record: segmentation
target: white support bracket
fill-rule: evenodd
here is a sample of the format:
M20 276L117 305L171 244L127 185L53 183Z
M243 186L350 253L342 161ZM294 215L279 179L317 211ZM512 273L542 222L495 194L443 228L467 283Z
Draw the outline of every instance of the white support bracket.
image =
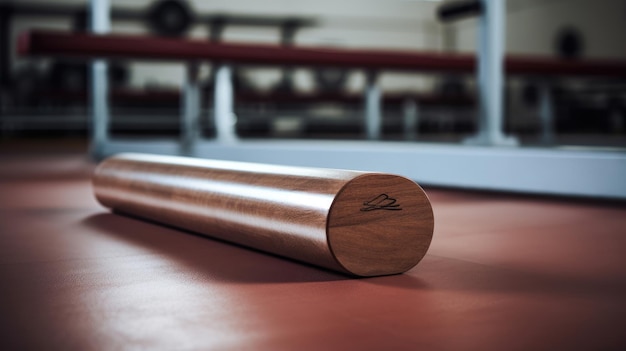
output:
M550 82L543 81L539 86L539 106L538 104L539 112L539 116L541 121L542 127L541 141L545 144L550 144L554 143L554 118L553 99Z
M186 67L186 78L183 86L182 97L183 101L180 131L180 138L181 154L189 156L193 154L199 133L199 121L201 108L200 97L199 74L199 63L189 63Z
M217 67L217 71L215 75L214 104L214 117L216 128L218 141L224 143L232 143L237 141L236 130L236 117L234 111L234 94L232 80L232 70L230 65L222 64Z
M403 109L403 122L404 138L407 140L415 140L418 135L419 119L420 111L418 101L414 98L408 98L404 100Z
M481 0L484 11L479 21L479 32L478 75L479 97L479 130L477 135L466 140L467 144L488 145L502 145L513 146L518 144L517 139L505 136L502 129L504 117L503 100L504 56L504 36L506 28L505 19L506 0Z
M365 91L365 119L366 135L369 140L375 140L380 139L382 132L382 103L381 92L377 82L378 72L367 72L367 79Z

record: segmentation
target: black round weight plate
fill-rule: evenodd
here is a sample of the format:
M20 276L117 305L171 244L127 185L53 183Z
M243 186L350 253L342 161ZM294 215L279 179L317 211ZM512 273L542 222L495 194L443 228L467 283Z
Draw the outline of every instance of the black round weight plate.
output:
M573 27L568 27L563 29L562 29L557 33L555 41L555 49L558 57L562 58L571 59L578 58L582 56L584 48L584 40L582 35L580 31Z
M193 18L192 11L187 3L182 0L162 0L153 4L148 14L148 23L151 30L158 35L173 37L183 36L188 30L191 25Z

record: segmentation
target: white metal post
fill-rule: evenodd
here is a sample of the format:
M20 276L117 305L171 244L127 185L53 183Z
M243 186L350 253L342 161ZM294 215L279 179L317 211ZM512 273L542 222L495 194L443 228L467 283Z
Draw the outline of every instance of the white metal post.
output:
M382 117L381 94L380 89L377 84L377 72L369 72L367 76L367 80L365 92L365 121L367 138L371 140L379 139L381 135L382 123Z
M92 60L90 67L91 79L91 89L90 93L91 107L91 139L90 152L92 156L97 159L104 156L104 149L108 139L108 132L109 120L107 62L101 59ZM110 31L110 0L90 0L90 14L91 22L90 24L91 32L97 34L103 34Z
M539 87L540 91L539 92L539 115L541 120L542 126L542 142L546 144L551 144L554 140L554 126L553 107L552 96L550 86L548 82L542 82Z
M413 140L417 138L418 133L417 131L419 123L419 105L415 98L407 98L404 102L403 108L404 116L403 114L404 120L403 126L404 130L404 136L406 140Z
M236 117L234 113L234 97L232 79L232 71L230 66L222 64L218 66L215 76L214 103L214 117L218 141L226 143L230 143L236 141Z
M483 12L479 22L479 28L478 76L479 98L479 131L477 136L468 139L468 143L492 145L513 145L518 144L514 138L507 138L502 131L502 122L504 118L503 97L504 55L506 25L505 20L505 12L506 0L482 0Z
M189 63L186 67L186 77L183 88L183 106L180 129L181 154L186 155L193 155L195 144L197 140L199 132L200 100L200 88L198 80L199 72L199 65L196 63Z

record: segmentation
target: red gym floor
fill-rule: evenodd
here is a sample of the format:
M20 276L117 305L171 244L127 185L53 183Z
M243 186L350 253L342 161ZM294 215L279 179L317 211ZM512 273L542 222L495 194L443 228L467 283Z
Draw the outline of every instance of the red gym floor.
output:
M626 350L626 204L434 189L427 189L435 211L435 237L428 254L418 266L402 275L363 279L356 279L171 228L109 213L97 204L92 196L89 178L92 166L81 153L0 153L0 349L7 350L44 349L104 350L108 349L339 350Z

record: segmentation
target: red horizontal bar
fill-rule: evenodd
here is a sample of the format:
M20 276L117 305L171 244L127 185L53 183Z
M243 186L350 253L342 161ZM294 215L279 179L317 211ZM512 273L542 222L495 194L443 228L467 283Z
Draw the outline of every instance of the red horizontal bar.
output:
M429 52L368 50L301 47L284 47L276 45L214 43L202 40L182 39L125 35L100 35L43 31L23 32L18 41L18 52L22 55L70 57L79 58L115 58L178 61L216 61L267 66L285 65L304 66L325 66L379 70L460 73L473 73L477 67L474 55L437 53ZM542 57L507 56L505 60L505 69L508 74L517 74L547 76L603 76L626 77L626 61L594 60L565 60Z
M114 58L190 61L197 60L224 61L236 63L263 65L285 65L326 66L377 69L464 72L472 72L475 67L474 58L464 55L446 55L435 53L420 53L367 50L354 50L327 48L282 47L277 45L212 43L208 41L154 37L121 35L100 35L54 32L33 31L24 33L20 36L18 43L18 52L23 55L56 56L91 58L97 57Z

